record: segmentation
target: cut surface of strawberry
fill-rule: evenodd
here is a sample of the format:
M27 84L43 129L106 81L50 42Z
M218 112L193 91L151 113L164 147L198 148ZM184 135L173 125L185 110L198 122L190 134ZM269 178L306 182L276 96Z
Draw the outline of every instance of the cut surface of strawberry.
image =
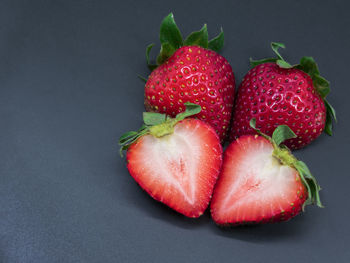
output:
M318 195L319 187L310 173L307 177L300 167L306 164L295 159L286 148L277 146L282 140L273 141L266 136L252 135L246 135L239 138L229 145L224 154L222 170L214 190L213 198L211 204L211 212L213 220L220 225L228 225L275 222L287 220L295 216L303 209L304 205L309 203L314 202L321 206ZM314 192L312 188L318 189Z
M148 132L142 135L130 144L127 150L127 167L130 174L135 180L149 195L180 213L189 217L199 217L206 209L209 203L222 163L222 147L218 136L213 128L208 124L196 119L175 119L169 118L164 122L150 127ZM146 113L146 116L165 116L158 113Z
M218 137L210 126L198 120L192 119L188 119L181 122L176 125L173 134L158 138L147 134L130 147L127 153L128 169L130 173L140 186L155 199L164 203L175 210L190 217L198 217L203 213L208 205L221 165L221 154L222 152Z
M273 148L272 144L266 139L260 136L242 136L233 143L226 149L224 157L224 162L221 175L216 187L212 202L212 214L214 221L220 224L243 222L258 222L266 220L271 220L278 221L289 218L288 213L298 214L307 196L307 192L299 177L298 172L294 169L288 166L281 164L276 158L272 156Z

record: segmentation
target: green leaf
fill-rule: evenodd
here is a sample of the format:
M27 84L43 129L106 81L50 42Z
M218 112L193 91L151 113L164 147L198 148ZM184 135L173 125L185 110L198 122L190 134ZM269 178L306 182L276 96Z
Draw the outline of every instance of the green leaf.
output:
M250 59L250 63L251 67L253 67L257 66L261 64L272 62L274 62L274 63L278 60L275 58L269 58L258 60L253 60L251 57Z
M172 118L168 117L164 114L157 113L153 112L143 112L143 118L144 124L140 129L136 131L132 131L124 133L119 139L120 151L120 155L123 156L122 153L125 149L126 150L142 136L148 134L149 134L158 138L173 133L176 123L190 116L197 114L201 111L201 106L191 103L187 102L183 104L186 106L185 111L177 115L176 118Z
M170 43L166 42L162 44L161 48L160 53L157 58L157 64L159 65L166 61L176 50Z
M157 65L150 64L149 54L153 44L149 45L146 50L146 57L148 65L151 71L166 61L176 50L185 45L189 46L190 45L200 46L204 48L208 48L214 51L218 52L223 47L224 41L224 34L222 29L218 36L212 39L208 43L208 33L206 23L201 30L191 33L184 41L180 31L175 22L174 17L171 12L167 17L164 18L161 24L159 37L161 44L161 49L159 55L157 56L156 63Z
M276 63L279 67L284 68L292 68L293 66L284 60L284 59L280 54L278 50L280 48L285 48L285 45L282 43L275 42L271 42L271 47L274 52L277 56L277 58L268 58L257 60L252 60L254 59L250 58L250 63L251 67L254 67L258 65L271 62Z
M146 131L147 130L143 131L134 136L133 138L126 142L122 144L120 144L121 146L119 152L121 157L123 157L123 151L128 149L131 145L135 143L139 138L148 133L148 130Z
M333 119L337 122L336 114L335 110L331 105L325 98L324 101L326 108L326 120L325 129L325 133L331 136L332 136L333 132Z
M160 31L160 41L162 45L166 43L172 47L175 50L182 46L183 44L183 39L180 31L175 22L174 17L172 13L171 13L166 17L164 18L161 24Z
M224 33L222 28L221 27L221 31L218 36L217 36L209 41L208 46L208 48L216 52L218 52L223 48L224 42Z
M294 67L293 66L287 62L283 60L279 59L275 62L279 65L279 67L287 69L290 68Z
M137 75L139 79L141 79L145 84L147 81L148 80L144 77L140 75Z
M201 110L201 106L199 105L188 102L184 103L184 104L186 107L185 111L181 113L178 114L175 119L178 121L182 120L190 116L192 116L199 113Z
M298 66L296 67L299 69L300 69L309 75L310 75L311 79L315 74L319 75L319 71L316 63L314 59L311 57L303 56L305 57L302 57Z
M257 130L256 125L256 119L254 118L253 117L250 121L250 126L255 130Z
M327 110L326 115L325 129L324 131L327 135L332 136L333 136L333 127L332 118L329 112Z
M166 118L166 115L164 114L153 112L144 112L143 115L143 120L146 125L151 126L157 125L162 123L165 122Z
M331 136L332 134L333 118L336 122L336 113L334 109L325 98L330 92L330 85L328 81L320 75L320 73L317 65L315 61L312 57L303 57L300 62L300 64L296 67L299 69L303 71L309 75L312 79L313 81L313 85L317 91L323 99L326 107L326 116L325 133Z
M119 139L120 150L119 151L122 158L123 156L122 152L128 149L131 145L137 141L137 139L144 135L148 133L149 130L147 126L143 125L138 131L130 131L123 134Z
M148 65L149 70L152 71L158 67L158 65L154 64L150 64L152 65Z
M295 162L294 166L297 170L303 183L307 189L308 191L308 198L304 204L303 207L304 210L305 205L311 204L315 204L320 207L322 208L324 207L321 202L320 199L319 192L321 189L316 180L312 175L310 171L305 163L301 161L296 161L298 162Z
M122 143L128 140L132 137L136 135L138 133L135 131L131 131L124 133L121 137L120 135L119 142L120 143Z
M146 48L146 58L147 64L150 64L149 54L151 50L155 44L153 43L151 44L149 44Z
M149 55L151 50L155 44L153 43L149 45L148 45L146 49L146 58L147 64L150 70L153 71L157 66L158 65L152 64L151 65L150 60Z
M295 133L286 125L279 125L274 131L272 135L272 139L278 146L283 142L286 140L297 137Z
M200 31L193 32L188 36L184 42L184 45L188 46L192 46L192 45L201 47L206 48L208 47L208 35L207 26L205 23L204 25Z
M327 108L327 111L329 111L333 119L337 122L336 113L336 111L335 110L327 100L324 100L326 108Z
M271 42L271 47L273 51L274 51L277 56L279 60L283 60L284 61L283 57L280 54L278 50L279 48L283 48L284 50L285 46L283 43L273 42Z
M329 94L330 90L330 85L328 81L320 75L320 73L317 64L313 58L311 57L302 57L299 64L300 65L295 66L306 73L312 78L314 87L323 99Z
M313 79L313 84L317 91L321 96L323 98L325 98L330 92L330 85L328 81L324 78L319 75L315 75L311 78Z
M251 128L252 128L261 136L270 141L272 141L271 137L270 137L267 135L263 133L257 128L256 127L256 120L257 119L253 118L250 120L250 124Z
M296 67L299 69L305 72L306 73L312 78L313 82L313 86L323 99L326 107L326 114L325 133L331 136L332 134L333 118L336 122L336 113L334 109L325 98L330 92L330 85L328 81L320 75L320 73L317 65L315 61L312 57L303 57L300 62L300 64Z

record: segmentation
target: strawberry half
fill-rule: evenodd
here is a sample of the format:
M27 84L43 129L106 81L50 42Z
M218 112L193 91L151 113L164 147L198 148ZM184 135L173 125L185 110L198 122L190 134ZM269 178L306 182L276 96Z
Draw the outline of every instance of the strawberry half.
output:
M153 44L147 46L146 56L149 67L153 71L146 82L145 89L145 97L144 101L146 110L155 112L164 113L173 117L184 110L184 102L191 102L200 105L202 108L202 112L194 117L202 120L210 124L215 130L223 143L227 135L230 123L234 100L235 81L233 72L231 66L225 58L217 53L222 48L224 40L224 36L222 31L215 39L208 41L208 33L206 25L199 31L191 33L184 41L171 13L170 13L163 21L161 25L160 34L161 49L157 59L157 64L152 66L149 62L149 54Z
M296 159L291 153L285 145L279 146L284 140L296 137L292 130L286 125L279 126L273 133L272 138L265 135L255 128L255 118L251 123L252 129L256 130L261 135L246 135L239 138L229 145L224 154L223 167L216 186L215 187L213 197L211 204L211 212L213 220L220 225L234 225L275 222L287 220L297 215L308 204L315 203L322 208L318 192L320 188L315 179L311 174L305 163Z
M315 140L324 130L328 135L332 135L332 119L336 119L335 111L325 98L330 91L329 82L322 77L320 75L317 65L312 57L303 57L298 65L291 65L284 60L277 49L286 47L281 43L271 43L272 48L276 54L278 58L271 58L255 61L251 61L252 68L244 77L238 91L236 101L233 120L232 130L230 135L232 140L241 136L256 133L253 129L249 127L249 122L252 118L256 118L257 127L263 132L271 136L274 129L278 126L283 124L289 126L295 133L297 137L286 141L286 145L292 149L300 149Z
M127 167L131 175L135 180L149 195L180 213L188 217L199 217L206 209L210 200L214 186L220 170L222 162L222 149L219 138L211 126L197 119L183 119L186 117L191 116L200 112L200 106L189 103L185 103L186 111L177 115L176 118L170 118L163 114L146 112L143 116L145 124L139 131L126 133L120 138L121 150L127 149Z

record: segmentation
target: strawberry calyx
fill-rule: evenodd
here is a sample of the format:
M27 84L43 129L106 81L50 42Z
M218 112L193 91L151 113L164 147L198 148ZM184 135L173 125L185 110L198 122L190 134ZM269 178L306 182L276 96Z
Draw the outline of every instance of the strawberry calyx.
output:
M304 211L305 206L311 204L315 204L319 207L323 207L323 206L320 200L319 192L321 189L315 178L311 173L306 164L295 157L288 148L288 147L282 144L286 140L297 137L295 133L286 125L281 125L276 128L273 133L271 137L263 133L258 129L256 127L256 120L254 117L250 122L250 126L261 136L268 140L272 143L274 149L272 154L278 161L284 165L290 166L298 171L301 180L305 186L308 192L308 197L302 207Z
M193 32L184 40L180 31L175 22L174 17L172 13L164 18L161 24L159 38L160 36L161 47L160 52L156 59L156 64L152 64L150 61L150 54L152 47L153 49L154 44L148 45L146 49L146 59L149 69L152 71L160 65L164 63L176 50L183 46L199 46L205 48L210 49L216 52L220 51L222 49L224 42L224 34L222 28L218 36L208 41L208 33L206 24L198 31Z
M330 84L328 80L321 76L316 61L311 57L305 56L301 58L299 64L292 65L283 59L278 50L280 48L285 48L285 44L276 42L271 42L271 47L274 52L277 56L277 58L267 58L259 60L254 60L250 57L250 63L252 67L265 63L271 62L276 63L279 67L287 69L290 68L296 68L302 70L312 78L314 87L323 100L326 108L326 118L325 133L331 136L333 132L332 131L333 126L332 121L337 121L335 109L331 105L327 100L326 97L330 92Z
M277 58L266 58L258 60L252 60L254 59L250 58L250 63L252 67L254 67L261 64L271 62L273 62L277 64L282 68L290 68L295 67L284 60L284 59L281 55L278 50L280 48L285 48L285 45L282 43L275 42L271 42L271 47L274 52L277 56Z
M331 135L332 135L332 122L333 118L336 122L337 121L336 117L336 113L335 110L327 100L326 97L330 92L330 83L326 79L321 76L317 65L315 61L312 57L302 57L299 64L295 66L297 68L303 71L309 75L312 78L313 82L313 86L314 86L316 90L322 98L325 104L326 110L326 121L325 130L326 134Z
M143 112L143 119L144 123L139 130L135 131L130 131L123 134L119 139L120 151L120 155L123 156L122 152L127 149L141 137L147 134L151 135L158 138L174 133L174 127L178 122L183 120L188 117L198 114L201 110L201 106L199 105L188 102L184 103L186 107L185 111L177 114L175 118L172 118L164 114L152 112Z

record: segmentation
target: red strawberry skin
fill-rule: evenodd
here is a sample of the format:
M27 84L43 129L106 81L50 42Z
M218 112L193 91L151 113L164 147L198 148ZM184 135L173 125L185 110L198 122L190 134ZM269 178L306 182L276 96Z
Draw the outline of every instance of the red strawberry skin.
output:
M151 196L156 200L165 204L180 213L188 217L199 217L206 209L209 203L215 183L219 174L222 162L222 147L218 136L210 125L196 119L186 119L177 123L173 134L158 138L148 135L143 136L135 143L131 145L127 152L127 167L131 175L140 186Z
M265 63L257 66L250 70L243 79L237 95L231 132L229 137L231 141L242 135L251 134L256 134L248 123L252 118L256 118L257 127L264 133L270 136L276 127L283 124L288 125L298 137L294 139L287 140L285 143L290 149L298 149L307 145L318 137L323 131L325 127L326 115L326 109L322 99L313 86L311 77L304 72L296 68L286 69L281 68L275 63Z
M147 111L151 111L163 113L173 117L184 110L183 103L188 102L198 104L202 107L202 111L196 117L210 124L215 130L219 136L222 142L226 138L230 123L234 100L235 78L231 66L225 58L213 51L197 46L185 46L178 49L168 60L153 71L149 77L145 87L145 107Z
M304 203L308 196L306 188L301 181L298 172L293 168L281 165L272 155L273 147L271 143L266 139L260 136L247 135L239 138L229 145L225 151L222 168L219 178L215 187L211 204L211 214L214 221L220 225L236 225L245 224L268 223L285 221L297 215L301 210Z

